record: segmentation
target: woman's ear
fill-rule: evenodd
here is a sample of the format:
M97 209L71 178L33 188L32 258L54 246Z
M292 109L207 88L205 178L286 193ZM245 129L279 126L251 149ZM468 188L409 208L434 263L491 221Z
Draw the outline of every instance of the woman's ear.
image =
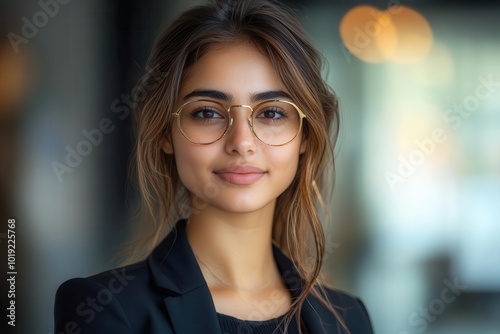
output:
M174 153L173 148L171 137L170 135L165 135L162 140L161 143L162 150L167 154L172 154Z
M306 150L308 145L308 140L306 136L302 136L301 141L300 149L299 153L301 154L305 153Z

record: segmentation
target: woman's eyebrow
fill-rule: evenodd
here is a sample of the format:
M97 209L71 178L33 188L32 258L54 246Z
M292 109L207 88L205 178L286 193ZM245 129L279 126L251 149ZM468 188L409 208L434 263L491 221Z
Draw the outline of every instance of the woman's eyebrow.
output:
M210 98L227 102L231 101L233 97L231 94L216 90L208 89L197 89L184 96L183 100L187 100L194 97L201 97ZM289 94L281 90L271 90L252 94L250 98L251 102L256 102L265 100L274 99L284 98L291 99Z
M218 90L202 89L198 89L193 91L185 96L184 96L183 100L187 100L193 97L203 97L221 100L228 102L232 100L232 96L231 95Z
M265 100L274 99L284 98L291 99L291 96L287 93L281 90L274 90L272 91L268 91L257 93L251 95L251 101L254 102Z

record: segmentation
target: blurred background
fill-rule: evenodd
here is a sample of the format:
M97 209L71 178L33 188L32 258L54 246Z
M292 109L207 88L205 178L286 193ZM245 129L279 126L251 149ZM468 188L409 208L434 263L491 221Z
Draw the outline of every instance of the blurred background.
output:
M332 210L335 222L327 230L326 270L336 286L361 297L369 311L377 334L500 334L500 60L500 6L486 1L428 1L289 0L307 31L329 64L324 73L341 100L342 127L337 148L337 180ZM4 314L1 326L13 333L53 333L53 297L59 284L72 277L87 276L114 267L113 257L126 236L135 194L127 185L128 165L134 139L129 102L157 34L180 12L204 1L77 1L59 0L25 1L3 0L0 4L0 237L2 254L6 254L7 218L16 219L16 328L7 327ZM6 284L7 256L1 255L2 310L7 308Z

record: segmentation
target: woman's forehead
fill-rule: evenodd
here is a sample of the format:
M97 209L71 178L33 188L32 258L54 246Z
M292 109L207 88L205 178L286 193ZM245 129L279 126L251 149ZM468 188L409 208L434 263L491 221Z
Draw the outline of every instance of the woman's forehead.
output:
M207 50L202 57L186 70L184 74L179 96L181 98L193 91L198 90L214 90L226 93L235 99L251 96L260 92L273 91L285 91L285 86L278 75L276 70L268 57L259 51L257 47L250 43L233 43L229 44L217 45Z

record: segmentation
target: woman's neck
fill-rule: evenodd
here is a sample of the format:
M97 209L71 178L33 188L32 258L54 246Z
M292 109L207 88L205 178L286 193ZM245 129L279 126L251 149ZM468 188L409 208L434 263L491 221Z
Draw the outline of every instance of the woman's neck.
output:
M263 286L276 279L279 274L273 257L272 246L272 231L274 208L274 202L255 212L240 214L224 212L213 207L208 206L196 215L191 215L187 227L187 236L194 253L198 258L201 267L205 266L215 279L228 286L243 290L250 290Z

